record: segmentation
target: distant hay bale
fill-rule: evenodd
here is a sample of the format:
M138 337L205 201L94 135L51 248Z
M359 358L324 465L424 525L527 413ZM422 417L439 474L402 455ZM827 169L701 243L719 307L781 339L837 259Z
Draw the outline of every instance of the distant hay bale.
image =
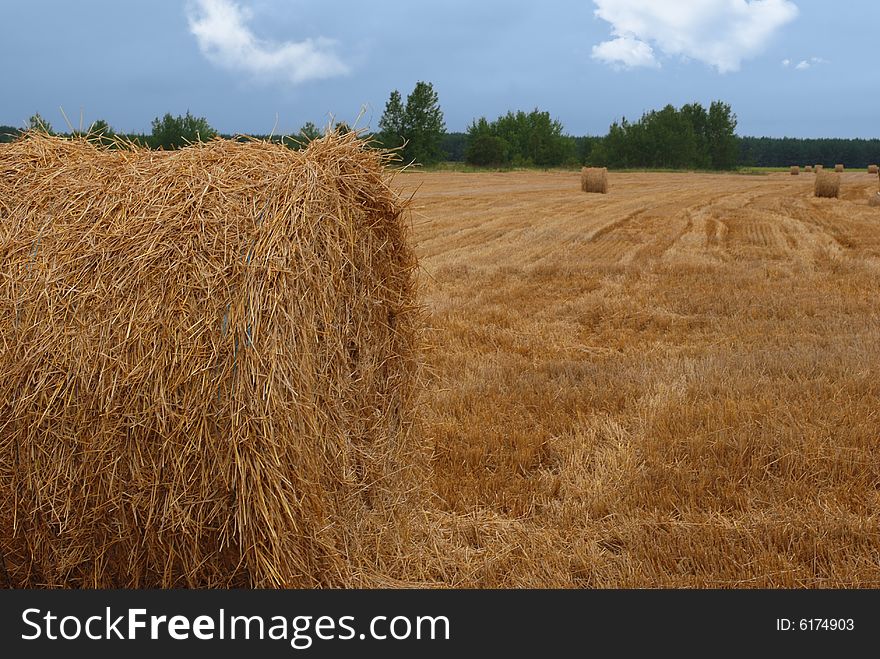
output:
M790 174L794 176L796 176L800 174L800 167L798 166L791 166L790 170Z
M814 191L816 197L829 198L838 198L840 189L840 177L839 173L820 171L817 175L815 180Z
M814 171L818 173L819 172L824 170L824 166L820 164L818 164L814 166Z
M840 173L844 172L845 168L843 164L836 164L835 167L835 172Z
M879 171L880 173L880 168L878 168L878 165L869 165L867 170L869 174L878 174Z
M581 190L588 193L595 193L606 194L608 190L608 177L607 168L589 168L583 167L581 174Z
M808 173L813 173L814 168L811 166L807 165L805 168L805 172Z
M407 238L406 205L390 185L385 157L351 133L326 135L300 152L261 142L216 141L172 152L152 152L133 147L107 150L82 141L32 135L0 150L0 552L7 584L16 587L331 587L363 584L381 549L394 544L395 516L422 478L414 475L421 454L410 431L418 361L419 312L415 300L415 257Z

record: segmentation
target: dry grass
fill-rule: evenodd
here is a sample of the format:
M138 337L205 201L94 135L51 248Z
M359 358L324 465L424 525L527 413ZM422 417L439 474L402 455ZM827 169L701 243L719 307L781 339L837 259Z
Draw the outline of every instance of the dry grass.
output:
M880 191L876 194L872 195L869 199L869 206L874 207L880 207Z
M581 173L581 189L583 192L605 194L608 192L608 172L607 168L589 168L583 167Z
M844 172L845 168L843 164L836 164L835 167L835 172L840 173Z
M390 185L382 158L351 134L317 139L302 153L263 143L216 142L165 154L133 149L102 151L86 142L34 136L0 151L0 545L6 582L15 586L116 587L351 586L388 578L381 561L394 556L401 519L422 508L411 500L419 458L408 429L416 362L415 259L408 242L403 203Z
M880 241L874 212L863 201L875 185L853 179L838 202L812 197L808 180L793 182L785 175L617 174L615 196L582 196L572 174L519 172L484 174L406 174L396 180L405 195L418 190L414 220L415 247L422 266L420 293L430 327L426 387L419 406L418 436L432 453L426 479L406 478L401 486L365 490L353 546L343 546L321 583L487 587L880 587L880 382L875 375L880 365ZM180 522L203 511L198 500L165 498L163 510ZM163 431L169 455L180 450L188 417L180 412ZM155 529L156 520L137 518L176 551L189 541L177 528ZM170 461L171 474L143 473L142 498L170 483L177 467ZM77 516L58 499L38 510L54 525ZM166 255L187 242L160 231L155 244L166 248L165 264L183 261ZM51 416L31 425L35 436L62 420L58 407L44 406ZM58 490L73 488L82 463L71 462ZM92 357L114 374L122 352ZM102 472L126 475L99 450ZM62 365L34 368L38 378L55 378ZM254 461L266 447L235 444ZM40 243L38 273L54 265ZM18 355L28 353L4 332L4 346ZM221 479L208 507L230 493ZM113 246L99 232L90 253ZM114 288L93 259L104 293ZM348 578L334 579L332 570L349 562ZM109 323L94 325L91 336L116 330ZM157 266L148 272L158 281L173 281ZM333 447L323 456L342 474ZM0 214L11 217L6 196L0 196ZM128 257L135 271L143 272L142 258ZM8 482L15 476L7 463L0 475ZM206 467L212 461L193 458L188 464ZM376 455L363 444L365 460Z
M790 174L794 176L796 176L800 174L800 167L798 166L791 166L790 170Z
M442 510L436 537L446 555L432 573L445 584L475 587L880 587L880 380L875 376L880 365L880 238L874 213L863 203L870 183L854 181L836 204L812 197L809 180L792 187L787 174L756 178L720 175L617 174L615 196L583 198L570 174L511 173L462 175L414 174L400 179L408 191L419 187L415 231L435 347L428 358L432 377L424 407L424 434L434 447L432 486Z
M816 176L814 186L814 193L816 197L831 198L837 198L840 193L840 187L841 181L840 174L836 172L826 172L822 171Z

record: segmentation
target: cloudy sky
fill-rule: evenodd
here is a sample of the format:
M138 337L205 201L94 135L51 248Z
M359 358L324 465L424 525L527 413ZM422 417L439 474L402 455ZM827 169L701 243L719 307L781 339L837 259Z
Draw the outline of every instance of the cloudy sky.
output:
M733 104L743 135L880 137L880 69L876 57L880 4L877 0L593 0L441 0L431 3L401 0L375 2L296 0L33 0L22 2L1 1L0 124L20 125L37 110L58 129L67 126L58 108L62 106L74 125L104 117L116 130L148 133L151 119L166 112L203 115L222 132L267 133L277 124L276 132L294 132L307 120L323 126L331 116L374 128L392 88L407 94L418 79L432 82L438 92L449 130L464 130L477 115L492 118L509 110L541 108L561 120L570 134L604 134L613 120L665 105L721 99Z

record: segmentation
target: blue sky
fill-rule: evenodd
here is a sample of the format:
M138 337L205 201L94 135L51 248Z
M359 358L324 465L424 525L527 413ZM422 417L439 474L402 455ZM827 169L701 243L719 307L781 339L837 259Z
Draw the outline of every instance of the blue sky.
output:
M808 137L880 137L880 70L876 55L880 5L876 0L849 0L837 3L815 0L546 0L541 3L512 0L448 0L432 3L398 0L370 3L337 0L331 3L308 0L103 0L2 2L0 124L20 125L37 110L58 129L66 127L58 106L62 106L74 125L104 117L118 131L146 132L156 115L193 111L224 132L267 133L277 124L276 132L294 132L307 120L323 126L331 116L351 122L365 109L359 125L375 128L391 89L400 89L405 97L418 79L432 82L437 90L449 130L464 130L473 118L538 107L559 119L570 134L604 134L613 120L665 105L721 99L731 103L739 118L739 134Z

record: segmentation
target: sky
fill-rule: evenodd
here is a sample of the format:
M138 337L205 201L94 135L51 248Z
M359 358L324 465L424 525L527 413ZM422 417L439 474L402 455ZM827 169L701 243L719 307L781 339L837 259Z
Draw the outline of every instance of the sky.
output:
M475 117L494 118L511 110L543 109L562 122L569 135L605 134L611 122L665 106L721 99L733 105L742 135L782 137L880 137L880 69L876 57L880 4L877 0L543 0L440 0L432 3L403 0L373 2L298 0L48 0L0 1L0 124L21 126L37 111L59 130L68 129L61 107L75 128L103 118L119 132L149 132L151 120L166 113L203 115L220 132L255 134L296 132L308 120L322 127L332 118L375 130L391 90L399 89L405 98L420 79L434 84L449 131L464 131Z

